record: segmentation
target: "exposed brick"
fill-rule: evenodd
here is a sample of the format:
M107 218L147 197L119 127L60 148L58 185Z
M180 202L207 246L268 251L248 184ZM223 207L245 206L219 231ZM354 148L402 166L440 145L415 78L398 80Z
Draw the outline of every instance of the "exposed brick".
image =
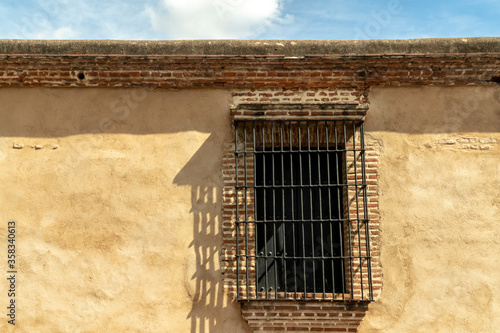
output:
M243 309L242 314L254 332L266 331L293 332L344 332L355 331L364 317L368 307L361 303L350 304L351 310L347 312L345 310L345 305L333 303L315 302L307 302L297 306L292 302L287 302L280 306L276 306L272 312L265 311L272 306L273 302L268 301L264 302L246 302L241 305ZM325 304L329 304L326 310L320 310ZM262 316L262 314L267 314L267 316Z
M345 294L346 302L339 299L325 302L317 301L302 301L298 303L291 301L248 301L242 303L242 314L254 332L309 332L313 331L334 332L355 332L368 309L366 301L362 303L350 302L351 297L355 300L361 298L361 281L363 281L365 294L368 288L366 282L368 278L366 261L362 265L355 259L350 263L356 272L362 266L362 279L360 274L353 276L352 281L345 281L353 286L352 295ZM369 179L372 183L367 189L367 204L371 221L369 233L372 257L371 262L373 285L373 295L376 299L380 293L382 277L379 260L379 244L378 237L379 233L378 196L377 184L378 180L378 162L379 148L370 142L366 142L366 158L370 165ZM236 276L247 271L244 265L238 268L235 262L235 251L234 227L236 204L229 199L234 198L234 191L227 183L235 180L226 178L225 188L230 190L223 192L228 196L223 199L223 211L234 212L223 215L223 231L230 236L224 238L223 251L226 255L221 257L226 274L224 285L225 290L232 297L236 297ZM283 112L284 104L278 104L277 108L257 102L255 110L249 109L243 111L243 115L251 117L267 116L273 114L279 119L285 119L290 116L290 112ZM286 92L289 97L311 94L315 96L322 93L329 94L342 93L338 91L298 90L273 91L255 91L262 99L269 94L282 99ZM314 116L328 117L336 114L340 106L336 105L331 113L304 111L293 111L299 113L293 117ZM361 184L362 174L354 175L354 163L350 163L347 177L353 191L355 184ZM358 253L358 244L365 244L366 239L363 231L358 237L352 240L354 255L367 256L365 249ZM234 173L234 159L226 158L223 162L223 174ZM227 142L225 156L233 156L234 142ZM354 217L358 210L346 204L346 213ZM239 295L245 297L247 292L255 297L255 291L247 291L246 287L239 290ZM359 149L359 139L354 142L346 141L346 147L352 149L355 143ZM357 220L353 218L351 225L356 236ZM244 96L250 92L235 91L233 95ZM243 197L239 196L240 213L244 203ZM355 108L356 104L346 106L347 109ZM249 176L252 179L253 161ZM240 237L244 234L240 228L238 233ZM358 207L362 210L365 205L361 203ZM361 166L359 161L356 165L359 171ZM255 233L249 233L249 237L255 237ZM253 267L249 266L250 275ZM307 297L314 297L309 292ZM352 90L349 95L355 95ZM241 254L245 253L240 247ZM357 117L364 115L364 111ZM347 233L343 237L350 237ZM237 110L239 105L232 110ZM295 108L289 104L289 108ZM233 112L233 116L239 116Z
M60 86L69 87L78 80L67 72L85 71L92 80L86 80L80 86L85 87L112 87L118 84L104 79L112 77L128 79L120 83L122 87L134 87L143 85L156 88L233 87L252 89L263 87L293 87L333 89L343 88L368 89L372 86L394 85L398 86L425 85L455 85L459 84L496 85L490 77L500 76L500 56L497 52L489 54L461 54L407 55L403 58L398 55L351 55L309 56L304 59L293 59L276 56L164 56L80 55L6 55L0 66L0 86L22 86L18 79L22 77L29 82L42 78L46 79L41 84L46 87ZM175 78L166 85L161 84L150 85L168 77ZM365 76L358 76L359 72L369 73Z

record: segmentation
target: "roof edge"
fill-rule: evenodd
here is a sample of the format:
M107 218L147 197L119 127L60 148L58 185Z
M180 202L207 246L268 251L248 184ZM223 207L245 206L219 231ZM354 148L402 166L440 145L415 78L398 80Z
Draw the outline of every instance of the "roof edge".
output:
M379 54L424 54L463 53L500 53L500 37L474 37L472 38L437 38L390 40L385 39L375 40L187 40L165 41L97 40L0 40L0 54L47 54L60 55L64 54L81 55L242 55L282 55L290 57L300 57L309 55L330 54L362 55Z

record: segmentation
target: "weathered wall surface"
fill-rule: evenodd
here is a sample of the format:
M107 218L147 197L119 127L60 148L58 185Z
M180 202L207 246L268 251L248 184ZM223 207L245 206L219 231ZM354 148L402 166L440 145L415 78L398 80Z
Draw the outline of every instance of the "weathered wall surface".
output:
M17 222L18 279L16 296L17 314L16 327L7 324L7 316L0 323L1 332L250 332L241 316L239 305L224 295L220 268L222 175L221 166L224 143L232 141L229 105L238 99L226 90L152 91L140 89L76 89L0 88L0 181L2 185L0 196L1 248L6 252L6 222L12 220ZM495 332L500 325L500 269L496 263L500 247L500 195L500 87L473 87L371 88L366 123L366 139L380 150L379 176L383 289L379 298L370 305L359 332ZM4 278L1 290L7 290L7 282Z
M222 91L154 91L127 89L36 89L0 89L0 152L0 194L1 248L6 251L7 221L15 220L17 229L17 318L15 328L7 323L7 296L3 294L1 332L248 332L238 306L225 296L222 289L219 261L221 241L220 230L220 203L222 142L230 140L229 93ZM7 290L7 280L2 278L2 290Z
M371 106L367 116L367 140L378 142L381 150L379 171L381 228L381 260L383 276L383 288L380 299L371 304L359 332L497 332L500 325L500 267L496 264L500 250L500 193L500 87L471 87L449 88L427 87L423 88L373 88L370 95Z

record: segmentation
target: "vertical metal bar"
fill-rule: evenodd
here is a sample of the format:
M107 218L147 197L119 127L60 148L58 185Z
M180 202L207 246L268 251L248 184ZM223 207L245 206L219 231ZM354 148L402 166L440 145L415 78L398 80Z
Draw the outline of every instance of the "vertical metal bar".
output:
M246 271L246 288L247 300L249 297L249 257L250 253L248 245L249 245L248 236L248 194L247 196L248 188L247 165L247 122L244 122L244 148L243 152L244 160L244 189L245 193L244 193L245 223L245 249L246 257L245 255Z
M337 170L336 174L337 186L337 214L339 220L338 224L339 232L340 245L341 259L340 257L341 266L342 300L345 300L345 262L344 264L345 257L345 253L343 237L344 221L342 213L342 208L343 200L341 195L343 191L343 187L341 187L341 180L339 176L340 170ZM337 121L334 121L335 148L335 152L336 164L335 168L339 169L340 164L339 161L339 157L338 138ZM347 170L341 174L346 174ZM344 153L345 156L345 150Z
M348 238L349 249L349 255L350 277L350 288L351 300L353 299L354 295L353 296L354 291L353 278L353 269L352 242L351 219L350 215L349 198L349 182L348 175L347 152L348 154L347 145L347 140L346 121L342 121L343 127L343 132L345 156L345 172L347 195L346 202L347 202L346 206L347 212L348 233L349 239Z
M355 123L356 122L352 121L353 148L354 160L353 158L354 168L354 176L355 180L354 185L355 189L356 209L357 226L358 248L358 256L360 268L359 269L360 274L361 294L361 298L364 299L363 280L363 263L361 259L361 238L360 227L359 204L358 190L357 169L357 164L358 156L357 158L356 139L356 128Z
M307 128L307 137L308 159L308 163L309 185L308 183L309 191L309 203L310 217L311 241L311 250L312 274L313 294L313 298L315 298L316 292L316 287L315 264L315 249L314 228L314 224L315 224L314 220L313 197L312 170L311 146L310 129L310 122L308 121L306 122Z
M238 198L239 194L238 177L238 147L237 149L238 141L238 122L235 121L234 125L235 131L235 176L236 208L235 216L236 220L235 222L236 228L236 274L237 286L236 291L237 289L237 298L240 299L240 277L239 272L240 268L239 251L239 219Z
M323 193L322 186L321 167L320 148L319 121L316 121L316 140L318 172L318 186L317 190L318 194L319 208L320 224L319 222L320 232L320 236L321 258L321 267L322 281L323 299L327 298L326 297L326 290L325 279L326 281L325 272L325 263L324 246L323 223L324 225L323 218L323 212L322 195Z
M367 196L366 168L365 154L366 155L365 145L364 138L364 123L362 120L360 123L361 151L362 161L362 182L364 187L363 196L363 203L364 209L363 213L364 215L366 246L366 253L368 273L369 295L369 300L373 300L372 274L371 269L371 255L370 244L369 221L368 203Z
M292 238L293 244L292 242L293 253L292 257L293 267L294 289L294 297L297 301L297 288L298 290L297 281L297 262L296 255L297 257L296 238L296 226L295 219L296 221L295 212L295 204L294 193L295 195L294 186L295 185L294 178L293 150L292 127L292 122L288 120L289 130L289 139L290 161L290 182L291 208Z
M331 203L332 205L331 194L331 179L330 172L331 174L330 163L330 155L329 136L329 132L328 128L330 124L330 122L325 121L325 137L327 166L326 174L327 180L328 205L329 234L330 238L330 251L332 274L332 299L336 298L335 297L335 264L334 266L335 259L333 259L334 255L334 251L333 240L334 242L333 233L332 210ZM337 170L337 167L334 168Z
M331 186L330 171L330 157L329 136L329 132L328 127L330 123L330 122L325 121L325 135L327 158L327 175L328 203L328 219L332 219L331 195Z
M303 272L304 297L306 299L306 262L305 258L306 254L305 249L305 236L304 215L304 210L303 187L303 183L302 170L303 172L302 163L302 143L301 134L300 121L297 121L298 130L299 144L299 167L300 197L300 210L301 216L300 223L301 227L302 235L301 235L303 264L302 270Z
M278 269L277 254L278 248L277 250L277 245L278 239L277 241L276 222L276 197L275 193L276 189L276 182L275 175L276 177L275 160L275 154L274 131L274 121L270 121L271 129L271 151L272 151L271 155L272 183L272 220L273 233L272 237L273 241L273 259L272 259L274 270L274 294L277 299L278 281Z
M266 196L266 171L265 173L266 165L265 161L266 157L265 150L266 152L265 127L265 123L263 119L262 124L262 143L263 149L262 147L263 161L263 185L264 183L263 192L263 217L264 241L264 249L265 271L264 270L265 278L265 298L268 299L269 297L268 293L269 289L268 278L268 260L267 237L267 216L266 201L267 203Z
M287 250L286 245L287 240L286 237L286 232L285 203L285 189L284 184L285 186L284 163L283 134L283 122L280 122L280 151L281 173L282 178L281 181L281 202L282 206L281 208L282 216L282 220L280 223L282 233L283 245L282 254L281 254L283 266L284 280L284 292L286 298L287 286L287 267L286 263L285 256Z
M257 167L256 162L257 161L256 154L256 137L255 120L252 120L252 132L253 154L253 192L254 212L253 225L254 231L253 229L254 239L254 249L255 263L254 261L255 269L255 286L256 298L260 298L258 296L259 289L257 288L258 284L258 257L257 250L258 252L257 239L257 225L256 223L258 211L257 213L256 194L256 171Z

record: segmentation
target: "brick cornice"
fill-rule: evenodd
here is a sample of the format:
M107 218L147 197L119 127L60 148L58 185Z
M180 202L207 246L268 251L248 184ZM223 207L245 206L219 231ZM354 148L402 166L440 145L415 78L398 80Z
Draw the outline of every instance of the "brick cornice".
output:
M353 88L364 90L372 86L407 86L430 85L450 86L455 85L496 85L500 76L500 53L484 53L462 54L378 54L356 55L313 55L301 57L288 57L277 55L252 55L242 56L220 55L62 55L47 54L0 55L0 87L145 87L153 89L160 88L204 88L255 89L267 88L280 89L303 88L307 89L324 88Z

